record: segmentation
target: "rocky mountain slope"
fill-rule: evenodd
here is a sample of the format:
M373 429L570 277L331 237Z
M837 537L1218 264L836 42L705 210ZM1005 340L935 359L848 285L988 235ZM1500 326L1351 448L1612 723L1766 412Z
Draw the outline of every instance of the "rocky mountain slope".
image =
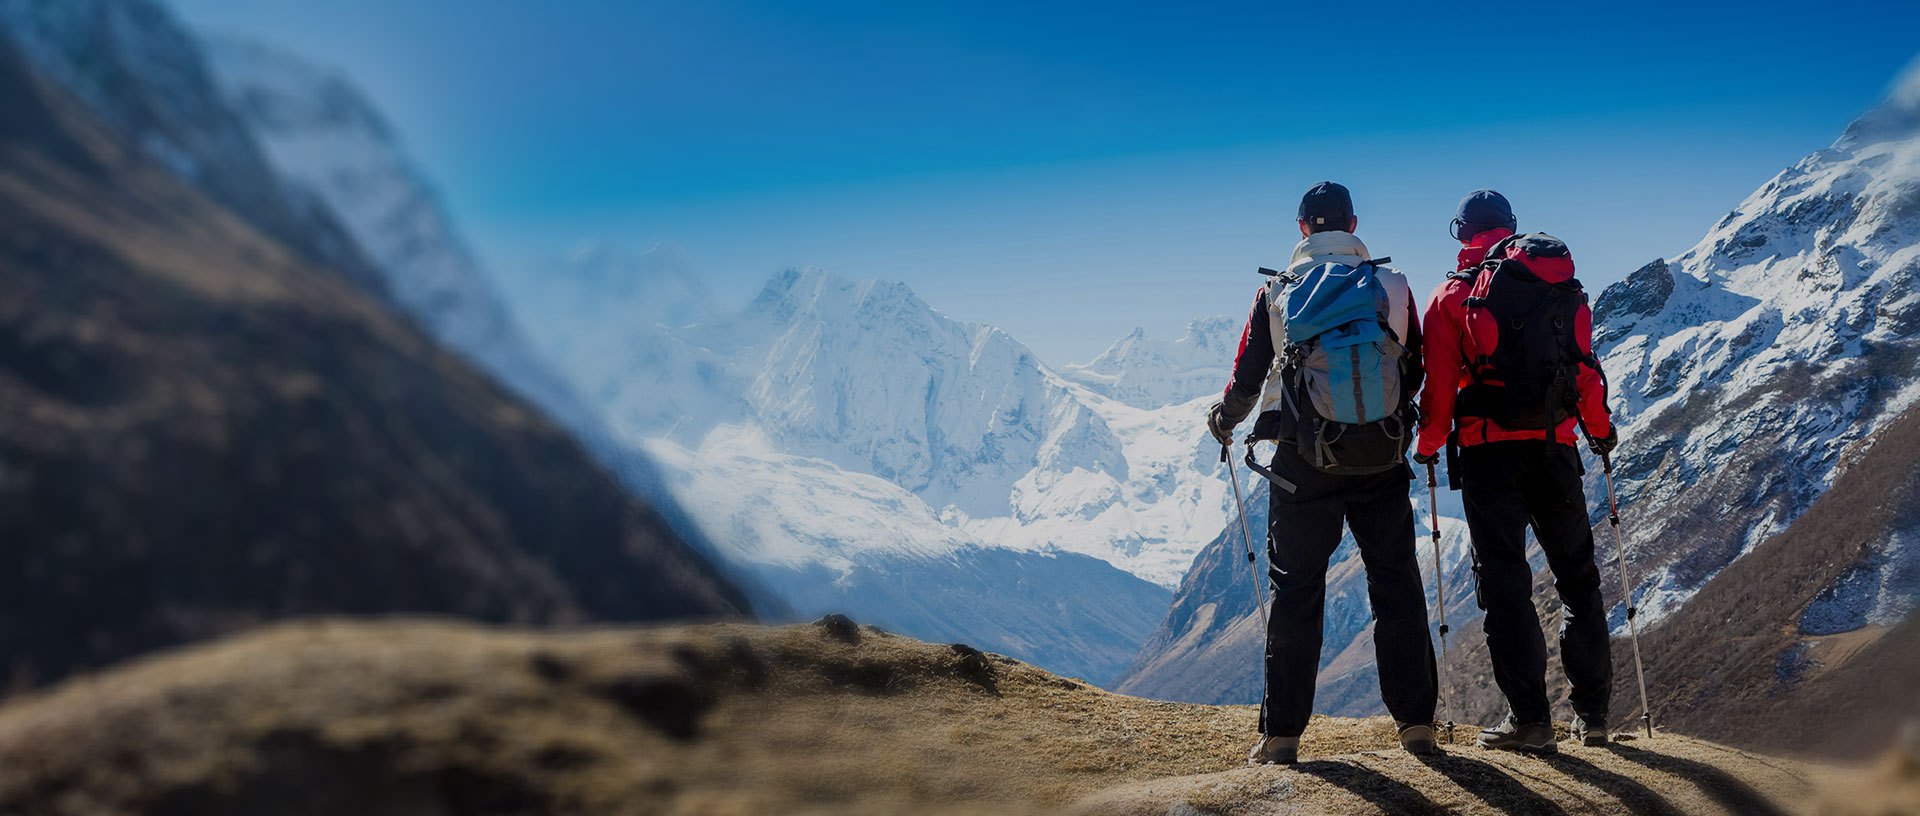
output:
M205 40L206 65L220 98L263 149L265 163L289 185L325 205L370 258L395 305L433 337L469 357L566 426L598 428L598 419L527 345L429 185L403 153L397 137L374 106L343 75L257 43L214 36Z
M712 548L664 489L658 469L635 447L617 442L603 421L521 336L424 176L411 164L397 135L363 94L342 74L256 43L195 35L155 0L4 0L0 5L1 35L13 40L39 74L79 99L117 135L297 254L346 276L570 430L632 490L656 507L681 536L705 551Z
M384 291L385 281L327 206L280 178L240 117L224 103L196 41L175 22L166 8L153 0L0 0L0 38L8 39L46 80L66 90L146 159L163 166L304 260L336 271L376 293Z
M378 108L342 73L263 44L211 35L202 40L207 71L225 103L258 144L267 163L297 195L311 199L335 214L347 234L368 255L381 290L387 292L396 309L443 345L463 355L574 434L632 490L659 509L679 535L710 554L715 548L664 487L664 477L638 447L618 440L603 418L526 338L428 180L406 154L401 137L388 125Z
M1654 622L1681 604L1722 569L1787 527L1833 484L1841 462L1920 397L1915 381L1920 355L1920 147L1920 70L1905 76L1887 102L1853 122L1831 148L1810 155L1763 185L1710 230L1700 244L1672 261L1656 261L1606 292L1596 303L1597 349L1612 380L1617 414L1629 431L1619 456L1621 500L1635 509L1629 540L1633 568L1650 597L1641 604Z
M0 39L0 289L0 504L0 649L11 688L29 686L154 648L228 632L264 620L320 613L440 613L528 623L741 615L747 602L704 558L686 546L651 508L630 498L564 431L430 340L347 277L284 246L132 145L86 106L35 76L11 45Z
M1920 408L1910 408L1867 439L1860 452L1841 462L1833 484L1792 524L1725 569L1646 637L1648 667L1662 702L1655 710L1674 729L1737 745L1762 746L1804 754L1856 758L1877 754L1893 743L1903 725L1920 721L1920 698L1910 692L1920 673L1920 618L1912 614L1920 593L1920 474L1912 456L1920 447ZM1763 734L1742 726L1749 723L1766 723Z
M24 814L300 814L956 813L1413 813L1750 814L1902 812L1920 791L1910 771L1845 772L1750 754L1671 734L1591 749L1570 745L1556 758L1538 759L1461 747L1420 762L1396 749L1387 721L1317 718L1306 735L1305 762L1289 768L1242 766L1255 710L1156 702L1113 694L966 646L929 644L846 622L780 627L721 625L543 634L436 623L346 624L294 623L132 665L0 708L0 811Z

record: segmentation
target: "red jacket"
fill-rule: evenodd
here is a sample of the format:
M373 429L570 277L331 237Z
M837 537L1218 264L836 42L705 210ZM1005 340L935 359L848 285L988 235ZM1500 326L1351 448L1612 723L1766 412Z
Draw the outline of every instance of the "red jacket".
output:
M1454 409L1459 389L1471 383L1466 361L1493 351L1499 328L1482 309L1468 317L1464 303L1476 288L1484 289L1490 281L1491 270L1484 270L1472 281L1448 279L1433 291L1423 321L1426 387L1421 396L1421 423L1417 451L1429 456L1445 445L1449 432L1455 429ZM1582 364L1576 382L1579 399L1578 416L1568 418L1551 432L1553 440L1569 445L1578 445L1577 425L1582 424L1596 438L1612 433L1601 372L1593 366ZM1458 417L1459 443L1467 446L1497 441L1550 438L1547 430L1512 430L1480 417ZM1459 253L1457 270L1477 268L1491 245L1513 234L1503 228L1476 235ZM1584 304L1577 310L1574 334L1579 350L1591 356L1591 310ZM1530 264L1532 271L1546 281L1558 283L1574 276L1570 258L1561 263Z

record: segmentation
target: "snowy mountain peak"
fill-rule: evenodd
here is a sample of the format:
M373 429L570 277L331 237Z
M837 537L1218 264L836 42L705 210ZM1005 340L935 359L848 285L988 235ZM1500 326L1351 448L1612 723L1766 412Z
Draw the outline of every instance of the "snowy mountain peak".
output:
M1183 337L1172 341L1159 341L1137 327L1087 364L1063 366L1060 375L1099 394L1137 408L1153 408L1186 401L1220 389L1227 381L1241 326L1238 319L1224 315L1191 320Z
M1860 144L1920 134L1920 58L1916 58L1893 84L1885 100L1879 105L1854 121L1834 145L1837 150Z
M392 131L379 112L337 68L295 57L257 42L215 36L206 38L214 58L220 62L219 75L225 77L247 76L244 84L227 83L230 87L229 99L246 119L272 131L337 129L364 131L384 141L397 141Z
M797 311L805 311L821 316L832 314L850 316L857 313L910 315L932 310L910 287L900 282L883 279L849 281L815 266L802 269L789 269L772 277L749 307L749 311L761 311L787 320Z

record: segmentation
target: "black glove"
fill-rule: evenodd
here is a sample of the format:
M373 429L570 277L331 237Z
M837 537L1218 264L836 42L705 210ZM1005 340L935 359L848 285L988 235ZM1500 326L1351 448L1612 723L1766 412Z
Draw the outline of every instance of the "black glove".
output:
M1413 462L1423 465L1430 466L1437 464L1439 460L1439 452L1437 451L1431 454L1424 454L1418 453L1417 448L1412 457Z
M1618 431L1617 427L1610 430L1608 435L1604 437L1594 437L1588 434L1588 442L1591 450L1597 455L1604 457L1608 456L1616 447L1618 443Z
M1229 421L1225 415L1223 403L1215 403L1209 410L1207 417L1208 432L1222 445L1231 447L1233 441L1232 436L1232 431L1237 422Z

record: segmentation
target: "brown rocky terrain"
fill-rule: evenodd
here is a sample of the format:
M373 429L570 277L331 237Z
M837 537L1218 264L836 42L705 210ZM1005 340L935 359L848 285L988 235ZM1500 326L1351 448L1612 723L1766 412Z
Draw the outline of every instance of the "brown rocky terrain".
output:
M218 814L1086 813L1585 813L1727 814L1920 812L1910 766L1844 771L1768 757L1669 734L1534 758L1451 745L1444 756L1419 760L1395 748L1389 722L1318 717L1309 730L1299 766L1245 768L1254 708L1164 703L1119 695L964 646L924 643L841 620L782 627L728 624L543 633L442 622L293 622L143 660L27 697L0 709L0 814Z

